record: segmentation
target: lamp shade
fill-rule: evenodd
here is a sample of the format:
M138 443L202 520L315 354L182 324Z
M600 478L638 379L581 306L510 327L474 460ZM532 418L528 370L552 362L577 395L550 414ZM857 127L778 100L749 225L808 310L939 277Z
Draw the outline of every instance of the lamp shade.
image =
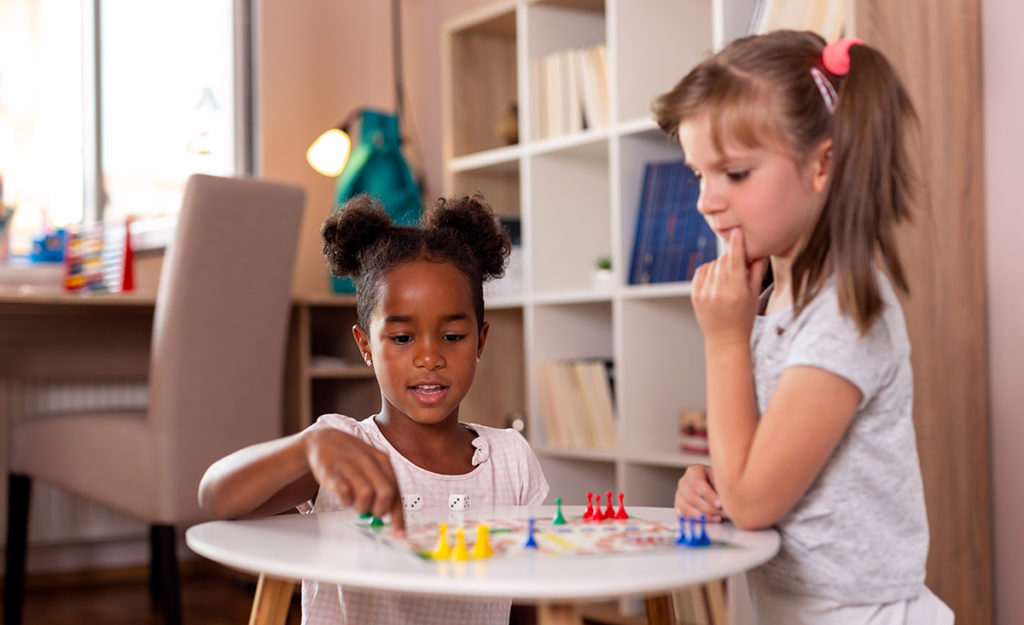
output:
M351 141L347 133L338 127L325 132L317 138L307 151L306 156L308 162L317 172L329 177L336 177L343 171L351 149Z

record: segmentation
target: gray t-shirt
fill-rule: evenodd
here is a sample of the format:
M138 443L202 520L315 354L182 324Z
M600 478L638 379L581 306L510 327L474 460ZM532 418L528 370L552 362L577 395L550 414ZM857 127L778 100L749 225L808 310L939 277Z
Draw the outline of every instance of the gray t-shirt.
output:
M816 296L794 320L792 309L756 318L751 340L759 413L763 414L783 371L791 366L812 366L837 374L854 384L864 395L855 417L827 462L796 506L777 525L783 541L778 556L750 574L766 576L766 581L795 592L834 599L845 604L880 603L916 597L923 587L929 535L912 415L912 375L909 344L902 309L886 276L877 274L884 310L863 338L854 322L840 313L834 279L829 279Z

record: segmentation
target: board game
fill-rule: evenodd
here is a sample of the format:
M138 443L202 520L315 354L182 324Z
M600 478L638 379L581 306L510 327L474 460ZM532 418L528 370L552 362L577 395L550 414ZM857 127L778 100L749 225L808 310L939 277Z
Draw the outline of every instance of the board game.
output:
M473 518L469 515L448 512L437 520L438 516L413 512L406 515L407 531L405 537L396 537L388 524L372 524L367 518L358 522L357 527L363 532L400 550L425 559L472 559L492 557L508 557L530 553L557 556L611 555L654 550L672 550L731 546L728 542L709 539L700 521L696 519L670 523L641 518L586 520L580 515L565 515L558 524L551 517ZM442 540L442 529L446 540Z

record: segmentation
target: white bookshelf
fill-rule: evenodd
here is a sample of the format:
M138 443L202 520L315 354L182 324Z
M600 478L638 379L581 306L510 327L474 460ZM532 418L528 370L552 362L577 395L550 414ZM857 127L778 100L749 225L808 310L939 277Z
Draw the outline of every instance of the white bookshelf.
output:
M651 100L674 85L687 69L725 42L745 33L756 0L522 0L502 2L447 22L442 32L445 175L446 193L480 190L501 215L515 215L521 219L523 250L523 292L487 301L492 330L483 365L488 390L481 390L479 378L461 416L466 420L520 411L526 415L528 437L540 458L554 496L574 504L583 503L586 492L624 491L629 505L671 505L678 476L688 464L707 460L679 451L679 412L705 408L702 336L693 314L689 283L627 285L643 171L646 162L682 158L681 149L660 132L648 114ZM537 364L551 359L610 358L615 364L615 407L619 445L613 450L567 449L552 446L546 437L536 374ZM562 49L606 45L610 122L607 126L553 137L533 137L530 62ZM504 146L493 128L512 102L518 105L519 143ZM591 278L597 258L612 257L612 285L595 287ZM504 332L516 333L494 346L495 337ZM499 385L505 390L501 399L490 397Z

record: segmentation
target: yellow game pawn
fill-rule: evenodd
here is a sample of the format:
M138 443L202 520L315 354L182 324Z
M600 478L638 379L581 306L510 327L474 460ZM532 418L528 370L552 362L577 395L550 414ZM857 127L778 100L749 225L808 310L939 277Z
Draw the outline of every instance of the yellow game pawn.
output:
M452 558L457 561L465 561L469 559L469 553L466 546L465 539L465 531L463 527L459 527L456 533L455 547L452 553Z
M440 523L438 526L438 541L436 547L429 555L434 559L442 560L450 557L451 549L448 539L448 527L446 523Z
M472 559L484 559L493 555L493 551L489 543L489 527L485 524L480 524L477 528L477 537L471 555Z

